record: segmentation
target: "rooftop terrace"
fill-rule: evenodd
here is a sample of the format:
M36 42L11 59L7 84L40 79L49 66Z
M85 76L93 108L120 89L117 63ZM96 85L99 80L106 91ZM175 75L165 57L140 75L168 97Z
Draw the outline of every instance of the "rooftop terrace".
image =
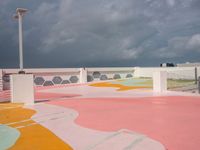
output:
M198 149L200 146L200 133L199 129L200 121L200 98L199 94L173 91L167 91L159 93L153 91L152 84L152 79L147 77L131 77L121 79L102 81L97 81L89 83L79 84L61 84L50 86L35 86L35 105L25 105L22 103L12 103L6 102L0 103L0 149L14 149L18 150L35 149L92 150L171 150L181 150ZM169 80L168 88L179 85L181 86L194 80ZM10 90L5 90L0 93L0 100L10 99Z

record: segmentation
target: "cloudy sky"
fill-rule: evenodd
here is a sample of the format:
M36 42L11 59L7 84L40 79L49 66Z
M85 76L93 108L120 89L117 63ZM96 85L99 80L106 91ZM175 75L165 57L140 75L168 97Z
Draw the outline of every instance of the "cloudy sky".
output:
M167 62L181 63L186 61L195 62L200 61L200 0L41 0L0 0L0 68L11 67L18 67L18 23L12 17L17 7L24 7L29 9L28 13L24 18L24 63L25 67L79 67L83 66L87 67L114 66L159 66L160 63Z

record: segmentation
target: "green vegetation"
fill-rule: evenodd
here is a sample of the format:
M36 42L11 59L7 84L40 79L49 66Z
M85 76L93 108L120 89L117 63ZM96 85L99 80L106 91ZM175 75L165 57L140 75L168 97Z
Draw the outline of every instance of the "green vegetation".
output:
M146 86L151 87L153 86L153 82L152 78L143 77L137 78L122 79L111 82L114 84L120 84L126 86ZM190 86L195 84L195 80L178 79L168 79L167 82L167 88L169 89L178 88Z
M195 80L190 80L176 79L168 79L167 81L167 85L168 89L176 88L181 87L185 87L190 85L194 85L195 84Z
M195 80L183 79L168 79L167 81L167 85L168 89L183 87L184 87L188 86L193 85L195 84ZM146 79L146 81L142 83L144 84L153 85L153 81L152 78L144 77L140 77L142 78L133 78L134 81L134 79L138 80L142 79Z

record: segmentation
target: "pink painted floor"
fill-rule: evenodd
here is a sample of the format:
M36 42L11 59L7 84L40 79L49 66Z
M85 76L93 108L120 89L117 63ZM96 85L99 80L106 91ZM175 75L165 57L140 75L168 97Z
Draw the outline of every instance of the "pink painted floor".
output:
M93 129L104 131L115 131L124 128L144 134L148 135L149 137L161 142L169 150L198 150L200 147L200 97L174 96L162 96L164 97L122 98L76 98L56 101L52 101L48 104L52 104L62 106L73 109L79 112L79 116L75 122L81 126Z
M55 93L50 93L44 92L46 93L42 92L37 92L35 95L35 100L36 102L40 102L48 100L53 100L66 98L70 98L79 96L81 95L75 94L69 94Z

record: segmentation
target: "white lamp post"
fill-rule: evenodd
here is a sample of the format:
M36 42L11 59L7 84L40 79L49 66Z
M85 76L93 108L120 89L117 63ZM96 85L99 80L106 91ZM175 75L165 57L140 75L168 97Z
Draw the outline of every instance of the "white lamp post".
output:
M19 62L20 72L18 73L23 73L23 36L22 23L22 19L24 15L28 10L23 8L17 8L16 10L16 14L14 16L15 19L18 19L19 23Z

